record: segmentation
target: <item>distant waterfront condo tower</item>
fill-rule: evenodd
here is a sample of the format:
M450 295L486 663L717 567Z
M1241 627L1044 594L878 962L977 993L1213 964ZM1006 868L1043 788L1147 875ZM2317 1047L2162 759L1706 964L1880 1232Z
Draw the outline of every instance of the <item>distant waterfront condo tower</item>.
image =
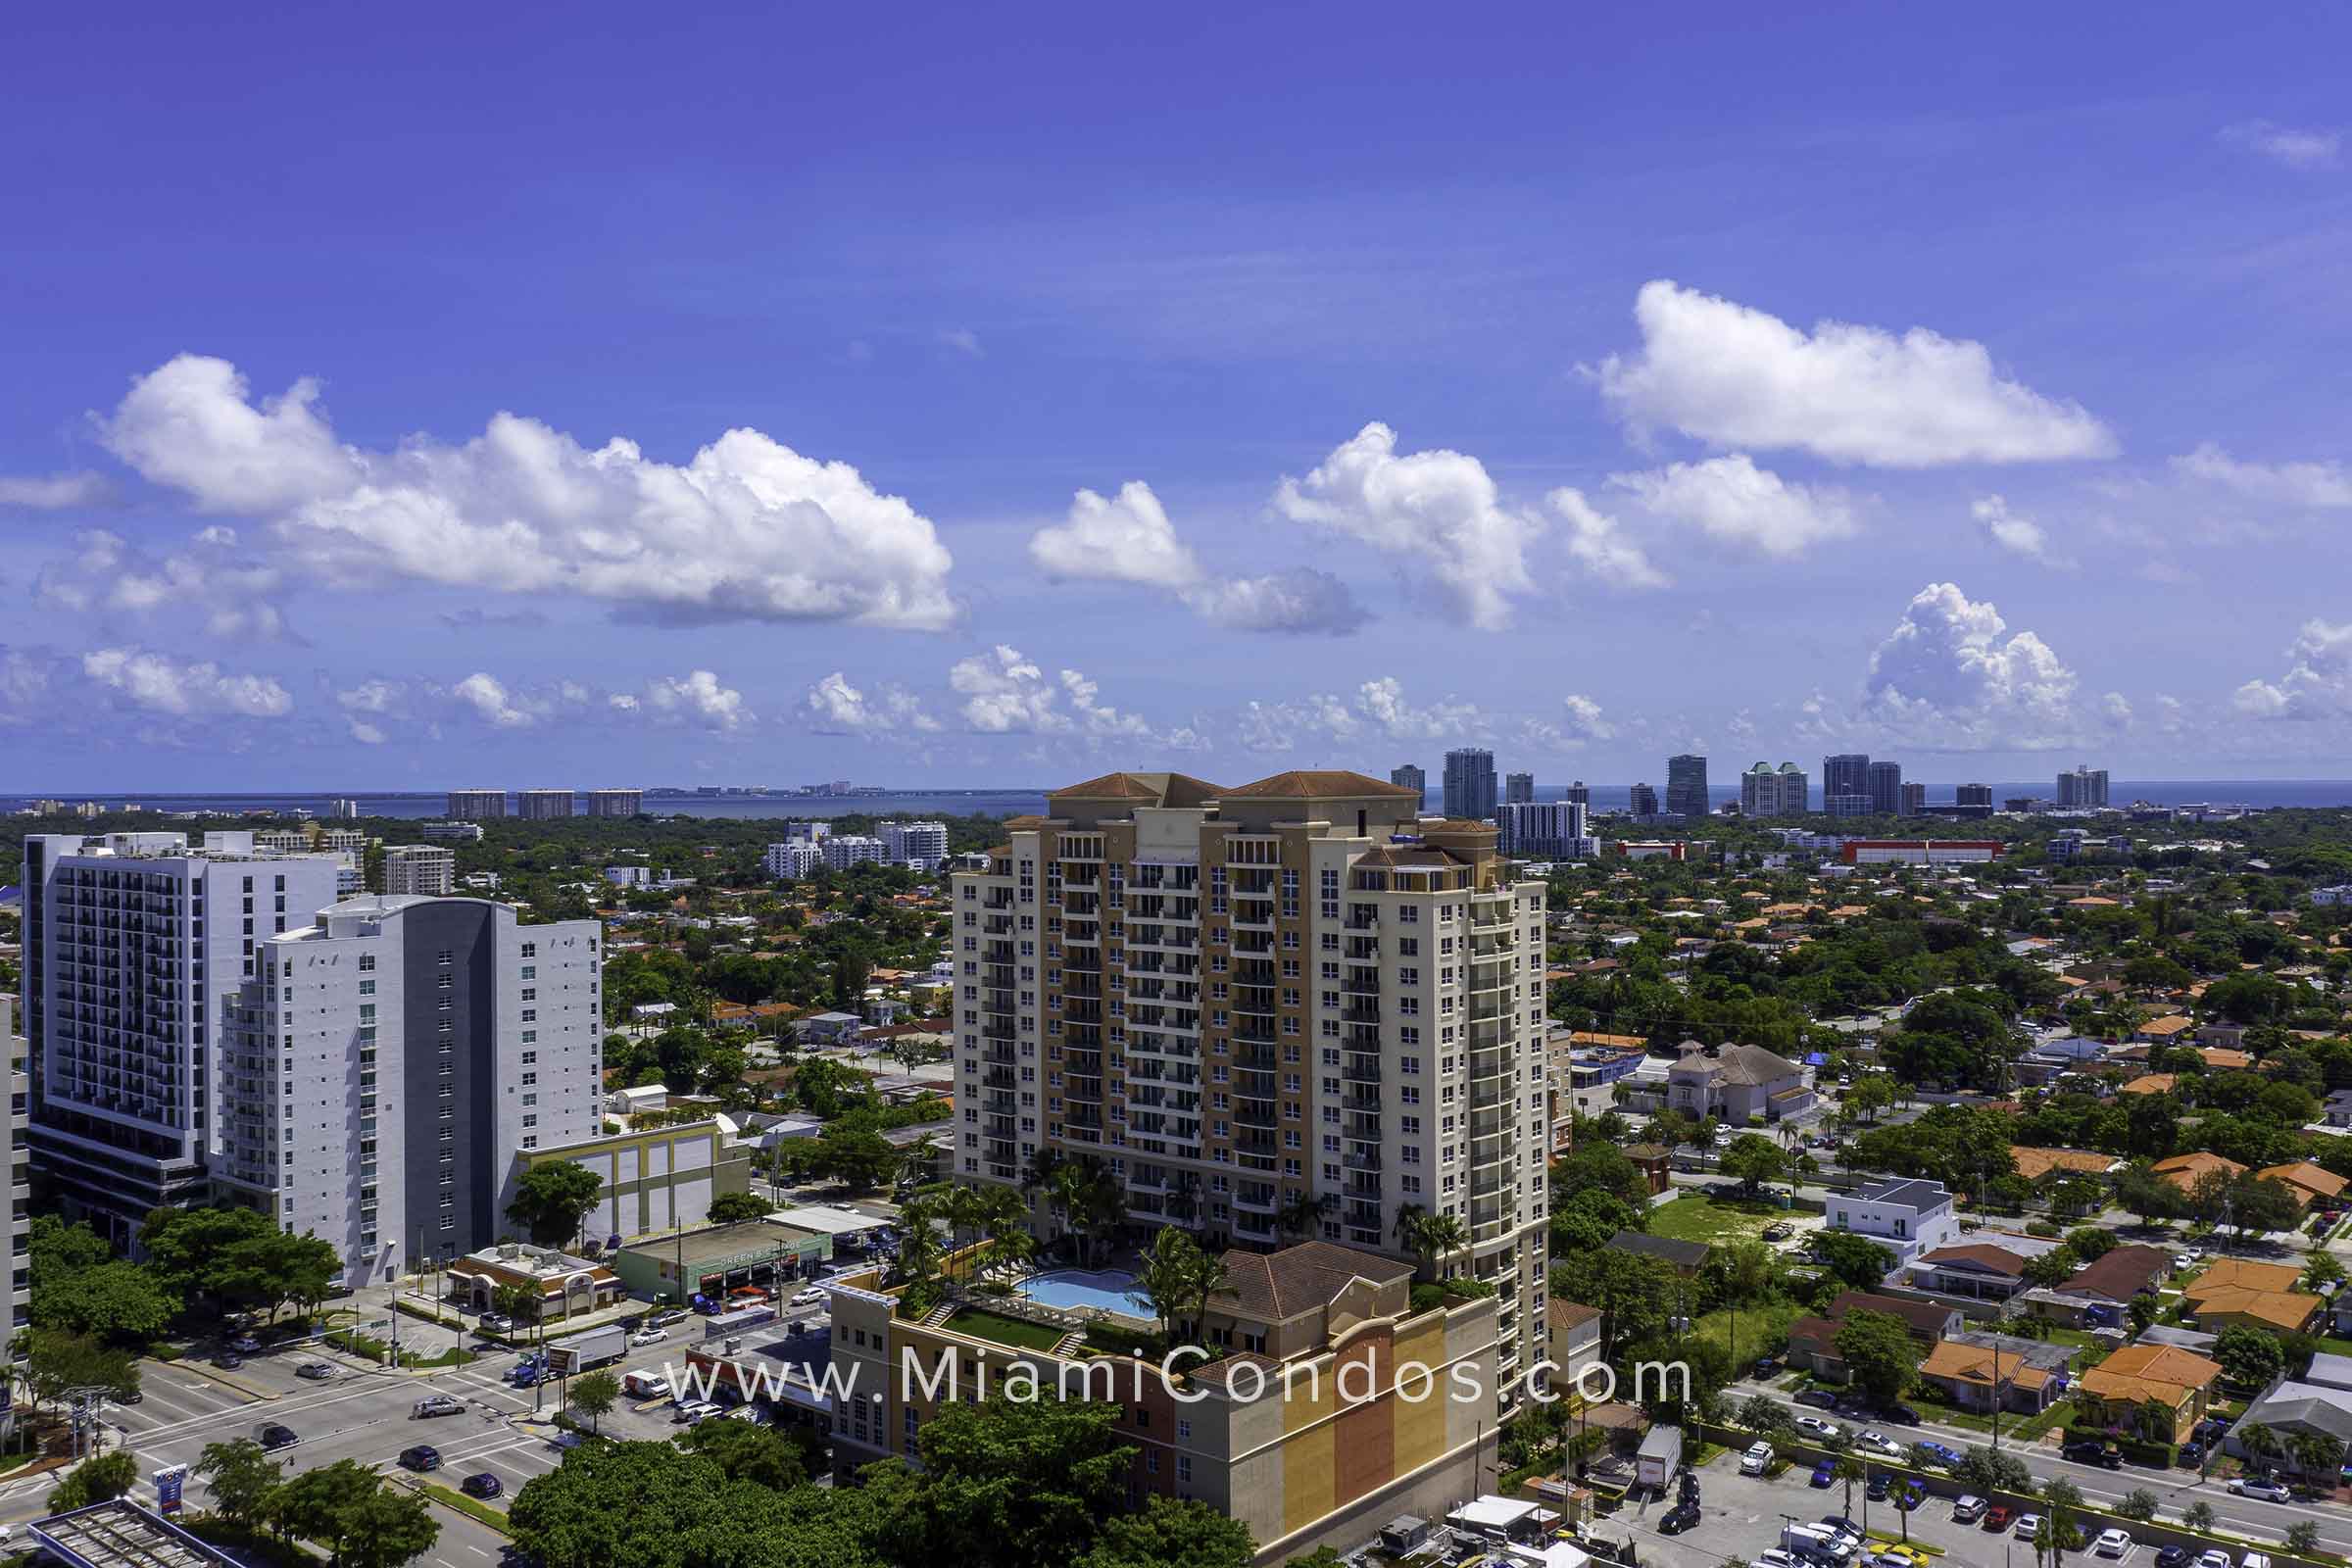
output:
M1901 764L1891 760L1870 762L1867 773L1870 809L1873 814L1893 815L1901 813L1903 789Z
M1824 810L1830 814L1863 814L1867 810L1869 757L1865 754L1837 754L1824 756L1822 769ZM1841 797L1859 798L1864 804L1861 808L1840 813L1836 803Z
M1990 786L1983 783L1964 783L1955 787L1955 804L1960 807L1976 807L1989 810L1993 801L1993 793Z
M1667 766L1666 810L1693 817L1705 817L1711 809L1708 786L1707 759L1700 755L1683 754L1669 758Z
M396 845L385 848L383 858L383 892L388 895L447 896L454 890L456 875L456 856L454 851L438 845Z
M1512 772L1506 776L1504 804L1532 804L1535 800L1535 780L1532 772Z
M1740 776L1742 815L1765 818L1805 814L1809 808L1809 777L1791 762L1784 762L1776 768L1760 760Z
M1497 784L1493 752L1482 748L1461 748L1446 753L1443 797L1443 812L1448 818L1477 821L1492 819L1497 803Z
M1563 799L1570 803L1586 807L1589 812L1591 802L1591 790L1584 780L1579 779L1571 783L1564 792Z
M2056 774L2056 802L2061 808L2104 808L2108 804L2108 772L2104 769L2090 769L2084 764L2080 764L2073 770Z
M1391 783L1415 791L1425 801L1427 790L1425 769L1416 764L1405 763L1392 769Z
M574 794L569 788L560 789L530 789L517 792L517 814L524 819L540 820L567 818L574 814Z
M504 818L507 814L507 798L504 789L466 789L448 792L445 815L452 820L483 820Z
M642 792L636 789L614 788L592 789L588 796L588 814L592 817L626 818L639 814L642 808Z
M1925 814L1926 801L1926 787L1924 783L1906 782L1901 785L1899 814L1906 816L1919 816Z
M1659 815L1659 803L1657 794L1653 787L1643 782L1638 782L1629 788L1629 813L1639 817Z

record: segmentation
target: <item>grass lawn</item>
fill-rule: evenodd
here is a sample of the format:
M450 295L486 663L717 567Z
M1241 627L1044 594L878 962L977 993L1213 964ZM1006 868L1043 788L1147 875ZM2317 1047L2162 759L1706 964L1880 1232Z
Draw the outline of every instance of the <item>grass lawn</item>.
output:
M2025 1419L2022 1423L2004 1429L2004 1435L2023 1441L2032 1440L2050 1430L2064 1426L2074 1412L2070 1400L2060 1399L2038 1414Z
M1672 1239L1712 1244L1756 1238L1768 1224L1788 1219L1790 1212L1765 1200L1720 1200L1693 1194L1649 1209L1647 1229L1650 1234Z
M504 1513L455 1489L432 1483L415 1483L416 1489L436 1502L479 1521L502 1535L513 1535L512 1526Z
M950 1330L1019 1348L1049 1350L1061 1340L1064 1331L978 1308L966 1308L956 1312L944 1326Z
M1693 1334L1727 1348L1735 1365L1743 1374L1769 1348L1785 1345L1788 1325L1805 1310L1793 1302L1776 1300L1740 1308L1737 1314L1738 1343L1732 1343L1733 1313L1726 1308L1697 1317L1693 1325Z

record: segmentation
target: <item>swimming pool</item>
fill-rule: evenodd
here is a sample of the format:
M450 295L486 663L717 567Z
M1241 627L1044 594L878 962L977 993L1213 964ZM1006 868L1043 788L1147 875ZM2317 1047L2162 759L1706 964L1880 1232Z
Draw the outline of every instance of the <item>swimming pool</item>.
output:
M1136 1285L1134 1273L1123 1270L1060 1270L1029 1276L1014 1286L1017 1293L1043 1304L1063 1309L1098 1308L1132 1318L1149 1318L1149 1308L1140 1306L1129 1298Z

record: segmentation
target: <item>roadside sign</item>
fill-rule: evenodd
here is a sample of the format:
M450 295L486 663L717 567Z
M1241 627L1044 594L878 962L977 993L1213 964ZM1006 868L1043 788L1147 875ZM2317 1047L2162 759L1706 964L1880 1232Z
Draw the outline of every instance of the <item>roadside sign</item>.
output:
M184 1482L189 1467L183 1464L167 1467L153 1472L151 1479L157 1488L159 1511L168 1515L177 1512L181 1506Z

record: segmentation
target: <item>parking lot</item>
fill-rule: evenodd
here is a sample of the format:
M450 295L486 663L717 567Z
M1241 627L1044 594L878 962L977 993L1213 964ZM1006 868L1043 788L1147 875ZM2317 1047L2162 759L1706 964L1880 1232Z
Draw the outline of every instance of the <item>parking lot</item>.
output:
M1862 1485L1853 1487L1849 1510L1843 1486L1816 1489L1809 1484L1810 1467L1795 1465L1775 1479L1740 1475L1739 1453L1728 1451L1698 1470L1701 1520L1685 1533L1660 1535L1655 1524L1673 1504L1673 1495L1629 1504L1597 1525L1594 1534L1609 1540L1631 1535L1644 1568L1718 1568L1728 1560L1752 1561L1763 1551L1778 1547L1786 1523L1813 1523L1827 1516L1845 1516L1862 1526L1869 1542L1917 1542L1932 1547L1934 1568L2035 1568L2033 1544L2005 1530L1997 1533L1954 1520L1952 1500L1933 1496L1907 1514L1885 1502L1869 1502ZM2124 1557L2093 1558L2087 1541L2082 1550L2068 1555L2077 1564L2117 1564L2121 1568L2153 1568L2155 1548L2137 1544Z

